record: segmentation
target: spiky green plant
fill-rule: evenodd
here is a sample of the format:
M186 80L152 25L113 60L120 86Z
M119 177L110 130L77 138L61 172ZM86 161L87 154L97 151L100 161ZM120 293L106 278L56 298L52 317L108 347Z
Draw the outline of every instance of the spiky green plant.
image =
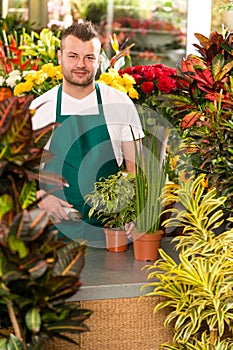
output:
M161 225L160 219L162 208L162 199L161 197L162 191L165 185L166 175L167 168L164 164L164 159L162 159L161 148L159 146L160 142L157 131L158 127L154 119L152 132L145 130L145 136L144 140L140 140L135 143L135 157L136 161L135 180L136 183L135 188L136 196L135 194L136 210L136 228L138 232L153 233L159 229ZM141 116L144 127L145 115L143 111Z
M148 277L151 281L142 288L151 287L153 290L145 295L159 295L165 297L164 301L155 306L154 313L163 308L171 308L165 322L165 326L174 322L174 344L167 344L162 347L166 349L198 349L203 350L232 349L233 311L233 287L232 270L233 248L233 228L215 236L215 229L222 225L223 215L221 208L226 199L225 197L217 198L215 188L207 192L203 173L197 179L192 178L168 195L168 200L172 200L180 205L171 209L173 215L164 222L165 227L183 226L184 231L182 236L174 238L180 251L179 255L180 263L176 262L162 250L160 250L161 258L152 265L147 267L149 272ZM232 217L228 223L233 222Z

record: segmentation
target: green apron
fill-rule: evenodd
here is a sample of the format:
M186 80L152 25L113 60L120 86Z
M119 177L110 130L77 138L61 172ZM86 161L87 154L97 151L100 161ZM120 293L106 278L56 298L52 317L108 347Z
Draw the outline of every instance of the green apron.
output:
M65 187L61 190L54 192L53 194L73 205L75 209L79 210L83 218L81 222L65 221L55 225L59 231L59 236L63 235L74 240L86 240L90 242L97 241L104 243L105 239L101 224L96 218L88 219L88 213L90 208L85 202L84 195L94 190L93 189L94 182L99 180L102 177L106 177L119 171L119 167L116 161L113 150L105 119L99 85L95 83L96 92L98 104L98 115L61 115L62 85L58 89L56 113L56 122L61 124L55 128L50 147L50 151L54 154L54 158L46 165L46 169L63 176L69 184L69 188Z

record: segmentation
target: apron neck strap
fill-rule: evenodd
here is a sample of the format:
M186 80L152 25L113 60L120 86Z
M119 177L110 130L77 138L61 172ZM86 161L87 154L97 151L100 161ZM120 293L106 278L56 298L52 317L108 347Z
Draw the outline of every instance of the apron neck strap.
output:
M104 114L103 108L101 95L100 91L100 88L97 82L95 82L95 87L97 96L97 100L98 104L99 114L105 115Z

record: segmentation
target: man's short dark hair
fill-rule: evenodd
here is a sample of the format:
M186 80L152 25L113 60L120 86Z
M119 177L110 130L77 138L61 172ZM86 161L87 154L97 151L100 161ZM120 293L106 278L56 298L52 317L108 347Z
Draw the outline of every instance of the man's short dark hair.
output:
M63 31L62 33L61 40L61 44L63 39L70 35L72 35L80 40L84 42L87 41L88 41L94 38L99 38L99 35L92 23L91 21L85 21L83 22L76 22L74 23Z

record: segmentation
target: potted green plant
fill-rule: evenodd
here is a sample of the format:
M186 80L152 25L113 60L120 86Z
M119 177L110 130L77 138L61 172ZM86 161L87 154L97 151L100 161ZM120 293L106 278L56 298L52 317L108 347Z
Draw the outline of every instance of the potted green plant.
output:
M165 185L166 173L166 169L164 161L164 156L163 143L160 142L158 135L158 126L154 125L152 131L147 133L143 141L139 141L139 146L135 147L136 170L135 179L135 188L136 194L135 198L136 204L136 221L135 219L136 228L133 234L133 243L135 259L144 261L151 260L156 260L158 257L158 250L163 233L161 226L160 218L162 209L162 192ZM162 147L158 145L162 143Z
M184 235L174 238L180 251L179 256L180 261L176 262L162 250L160 250L161 258L152 265L147 267L149 283L143 286L143 289L150 287L151 291L146 293L147 296L162 296L164 300L155 306L154 311L156 312L162 308L168 308L168 315L165 322L165 326L171 323L174 327L174 333L173 344L162 344L163 349L176 350L180 349L195 350L233 349L232 319L233 307L232 298L233 292L232 273L233 239L233 229L226 230L218 235L214 232L222 223L224 219L222 208L227 197L218 197L215 188L207 189L205 175L201 174L196 178L192 177L175 189L169 198L179 203L179 208L174 207L172 217L168 218L164 224L167 228L176 225L184 227ZM233 219L228 219L229 224Z
M79 276L85 261L86 246L75 242L66 243L56 237L56 231L52 228L46 212L37 207L36 193L40 172L40 181L56 185L66 182L54 174L40 170L41 155L46 163L51 157L50 152L44 151L44 147L52 131L53 124L36 131L32 130L30 106L32 96L17 97L13 96L0 102L0 228L0 321L0 346L1 350L14 349L25 350L44 349L48 339L60 338L74 343L71 334L89 330L84 322L90 315L91 311L81 309L78 303L68 302L68 298L77 293L81 285Z
M106 178L102 178L94 184L94 188L92 192L87 194L85 198L87 203L91 208L89 212L89 217L96 216L101 221L106 237L106 250L114 252L122 252L128 249L128 240L124 228L126 223L129 223L135 219L136 212L135 203L135 178L131 173L120 171L116 174L114 174Z

